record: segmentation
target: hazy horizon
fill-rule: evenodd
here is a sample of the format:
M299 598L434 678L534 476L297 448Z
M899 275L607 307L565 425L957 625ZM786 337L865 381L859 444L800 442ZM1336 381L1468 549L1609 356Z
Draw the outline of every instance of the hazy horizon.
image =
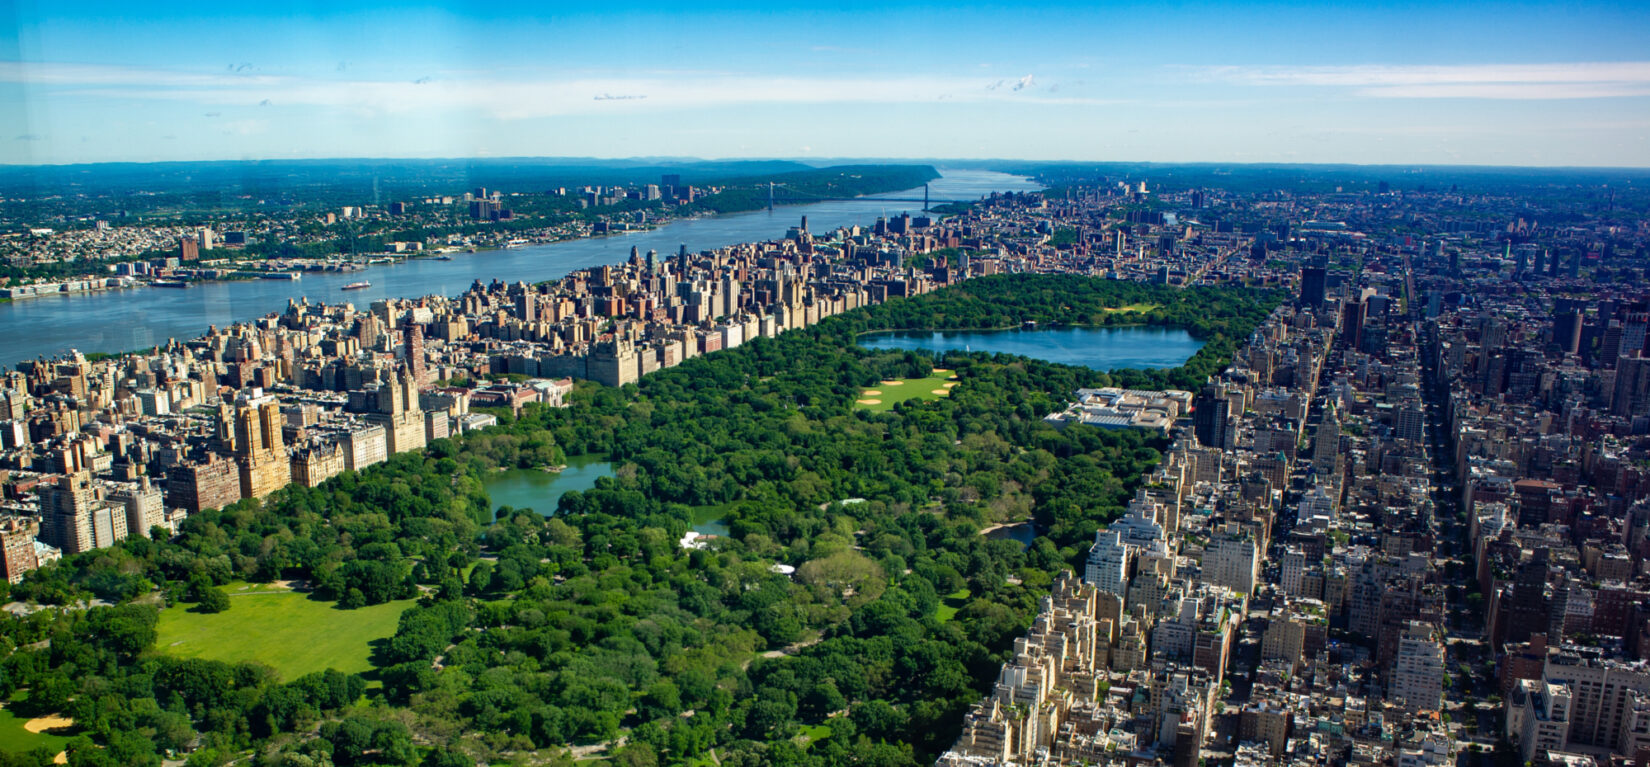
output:
M983 166L1023 165L1027 167L1081 165L1138 165L1172 167L1302 168L1341 167L1368 169L1432 169L1577 171L1650 171L1650 165L1531 165L1472 163L1228 161L1204 160L1142 160L1122 158L1102 159L1081 158L1039 159L1004 157L848 157L742 156L714 157L633 155L609 157L546 155L477 156L341 156L212 158L168 160L103 160L57 163L0 163L0 167L27 168L56 168L103 165L156 165L205 163L319 163L474 162L549 161L590 164L594 167L620 167L604 163L666 166L723 163L793 162L820 168L838 165L863 164L928 164L940 169L990 169Z

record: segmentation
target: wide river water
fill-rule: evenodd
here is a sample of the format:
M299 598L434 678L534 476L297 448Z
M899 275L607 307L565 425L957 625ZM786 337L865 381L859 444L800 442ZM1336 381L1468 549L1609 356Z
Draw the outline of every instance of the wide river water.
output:
M60 354L73 347L83 352L121 352L203 335L210 325L223 326L283 309L289 299L308 296L312 302L352 302L360 306L381 298L459 294L476 280L539 281L558 278L578 269L624 261L633 247L672 255L684 244L691 252L778 238L807 215L811 231L822 232L846 225L871 225L877 217L919 212L920 203L886 202L878 197L921 198L922 188L881 195L672 222L652 231L469 254L454 254L450 262L422 258L352 273L306 273L300 281L255 280L198 284L188 289L149 288L43 297L0 303L0 364L9 367L21 360ZM942 169L943 177L930 184L932 199L974 199L996 192L1036 190L1041 187L1026 178L987 171ZM361 280L371 281L371 288L344 293L341 286Z

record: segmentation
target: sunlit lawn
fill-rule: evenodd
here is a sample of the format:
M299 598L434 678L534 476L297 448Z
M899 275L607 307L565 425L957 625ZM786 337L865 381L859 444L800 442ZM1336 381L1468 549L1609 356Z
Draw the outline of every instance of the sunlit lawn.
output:
M936 611L936 617L942 622L951 621L972 595L969 589L963 589L944 596Z
M216 614L200 614L181 604L161 611L156 648L173 655L236 662L256 661L272 667L287 681L330 668L349 673L370 671L371 642L394 635L400 614L416 600L405 600L351 610L336 609L334 602L315 600L302 593L267 588L240 592L241 583L224 587L230 595L230 610Z

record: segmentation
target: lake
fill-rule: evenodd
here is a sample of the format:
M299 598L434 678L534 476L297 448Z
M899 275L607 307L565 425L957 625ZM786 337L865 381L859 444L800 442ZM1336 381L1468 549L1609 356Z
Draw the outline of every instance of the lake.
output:
M949 351L986 352L1018 355L1066 365L1088 367L1096 370L1168 368L1181 366L1202 347L1203 343L1183 330L1144 326L1118 327L1059 327L1028 329L950 331L889 331L863 335L857 341L866 348L929 352L937 356Z
M584 491L593 488L598 478L614 476L613 465L598 455L569 456L566 469L558 473L544 471L537 469L511 469L501 472L493 472L484 477L484 486L489 494L495 513L500 506L510 506L515 509L529 509L546 516L554 514L562 495L572 490Z

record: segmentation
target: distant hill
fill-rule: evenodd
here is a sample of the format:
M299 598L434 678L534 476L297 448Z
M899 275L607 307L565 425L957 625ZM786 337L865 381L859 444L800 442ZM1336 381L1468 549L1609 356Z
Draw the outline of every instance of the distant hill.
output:
M1650 181L1650 168L1571 168L1423 165L1270 164L1216 163L1075 162L992 163L993 169L1036 177L1056 187L1145 180L1151 192L1210 187L1238 193L1251 193L1275 189L1302 192L1331 192L1338 188L1346 192L1377 191L1384 181L1392 191L1412 191L1423 188L1436 191L1457 187L1471 193L1502 192L1559 187L1645 184Z
M746 178L812 170L812 165L780 160L716 161L662 159L606 160L583 158L409 159L368 159L355 159L118 163L40 166L0 166L0 195L15 197L66 194L97 196L134 193L185 194L210 191L267 197L324 191L340 196L370 196L376 183L378 194L386 200L411 194L453 193L463 188L482 187L509 192L541 192L550 187L658 183L662 174L680 174L683 184L707 184L734 178Z

